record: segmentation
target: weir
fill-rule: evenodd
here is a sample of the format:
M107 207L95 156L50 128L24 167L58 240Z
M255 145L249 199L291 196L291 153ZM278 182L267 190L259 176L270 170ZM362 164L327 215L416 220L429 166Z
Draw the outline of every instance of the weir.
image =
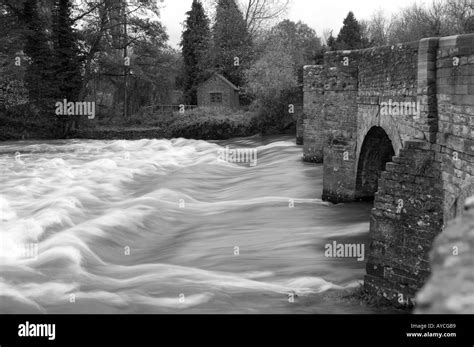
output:
M393 302L410 305L415 294L423 285L430 273L428 255L435 237L441 232L448 221L463 213L463 205L466 198L474 193L473 174L474 146L474 34L448 37L421 39L421 41L354 51L326 52L323 65L304 67L304 113L300 133L304 146L303 160L324 164L324 180L323 199L334 203L365 200L375 201L370 220L370 244L364 286L372 294L384 297ZM387 112L387 105L417 105L417 112Z

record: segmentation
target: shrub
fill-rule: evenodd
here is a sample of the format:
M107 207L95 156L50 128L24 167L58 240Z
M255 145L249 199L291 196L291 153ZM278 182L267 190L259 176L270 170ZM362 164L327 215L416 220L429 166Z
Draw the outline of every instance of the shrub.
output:
M25 87L23 81L19 80L9 80L0 82L0 107L5 109L17 106L26 104L28 101L28 92Z
M167 137L175 138L180 137L207 140L216 140L227 139L235 137L245 137L254 135L258 133L260 128L258 120L253 113L223 108L202 107L187 111L183 114L176 112L173 115L173 119L167 128Z
M275 96L267 96L256 101L254 105L255 111L257 113L260 120L260 132L264 135L270 135L286 133L296 133L296 114L290 114L289 106L293 105L296 113L299 107L301 107L301 92L298 88L291 90L282 92Z
M41 114L35 107L30 104L17 105L6 110L0 111L0 140L8 140L35 139L41 139L54 138L54 132L55 122L51 120L51 116L47 114Z

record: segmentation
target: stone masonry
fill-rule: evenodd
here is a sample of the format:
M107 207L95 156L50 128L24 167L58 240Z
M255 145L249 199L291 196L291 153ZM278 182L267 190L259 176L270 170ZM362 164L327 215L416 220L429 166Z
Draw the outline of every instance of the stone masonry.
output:
M416 313L429 314L474 314L474 196L469 199L465 206L466 213L450 222L448 228L436 238L430 257L432 268L432 273L427 283L417 295L416 299L417 307Z
M435 238L443 229L446 223L462 213L464 201L474 193L473 175L474 147L474 34L441 38L428 38L417 42L353 51L327 52L323 66L305 66L303 135L304 141L304 160L324 164L323 199L334 202L365 200L375 200L370 220L371 245L368 257L365 288L370 292L402 305L412 305L415 294L423 285L430 273L428 255Z

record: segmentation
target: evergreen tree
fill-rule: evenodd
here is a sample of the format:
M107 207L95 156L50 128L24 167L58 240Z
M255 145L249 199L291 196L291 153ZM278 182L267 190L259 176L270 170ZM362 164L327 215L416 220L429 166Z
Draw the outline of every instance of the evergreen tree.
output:
M337 45L336 38L331 34L327 40L327 45L328 51L333 51L337 50Z
M47 26L46 22L39 13L38 0L26 0L24 4L23 17L26 24L25 37L26 41L24 51L30 61L25 74L25 81L29 96L30 101L37 107L39 111L45 111L51 99L54 99L55 93L53 85L54 73L52 66L53 60L53 52L50 47L47 32Z
M358 49L362 48L362 31L360 25L355 17L353 12L349 12L346 18L344 19L343 26L340 31L336 41L337 45L337 49L343 50L347 50Z
M71 0L56 0L53 7L52 39L53 43L54 57L53 68L55 73L55 77L52 84L56 101L66 99L70 102L83 101L78 99L82 84L81 67L81 61L77 42L78 38L74 31L71 16L72 5ZM68 117L60 116L58 120L58 126L59 136L65 137L76 126L77 117Z
M77 36L73 29L73 24L71 18L71 10L72 4L70 0L57 0L54 5L53 10L53 25L52 29L53 35L54 61L56 92L56 96L60 99L66 98L70 101L76 101L82 84L81 69L81 62L77 40Z
M30 100L36 104L40 110L46 112L52 110L56 101L65 98L71 101L76 101L81 85L81 64L77 42L77 38L72 27L71 12L72 4L70 0L56 0L53 6L52 17L52 27L48 35L49 27L46 19L40 15L38 0L27 0L24 4L24 18L27 28L25 32L26 42L24 50L30 61L26 71L25 81L29 92Z
M205 14L203 6L199 0L193 0L191 11L187 12L187 18L185 24L185 30L183 31L181 44L182 48L182 53L184 65L184 91L186 102L193 105L197 105L197 86L206 78L206 56L209 50L211 35L209 24L209 20Z
M250 66L251 52L251 41L244 18L235 1L236 0L218 0L216 11L216 18L213 30L213 60L216 70L227 78L238 87L243 83L243 71Z

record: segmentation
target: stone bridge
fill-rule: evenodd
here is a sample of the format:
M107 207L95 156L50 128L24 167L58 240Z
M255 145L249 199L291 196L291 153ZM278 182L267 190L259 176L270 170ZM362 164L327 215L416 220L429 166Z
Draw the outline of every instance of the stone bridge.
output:
M323 199L331 202L374 201L370 219L371 244L366 267L365 288L373 294L383 296L391 301L411 306L416 292L422 287L430 273L428 255L434 239L443 229L447 222L463 212L464 200L474 193L473 175L474 147L474 34L440 38L429 38L410 43L353 51L327 52L323 65L305 67L304 94L304 113L297 135L304 145L304 160L324 164ZM457 249L453 244L453 257L458 252L473 251Z

